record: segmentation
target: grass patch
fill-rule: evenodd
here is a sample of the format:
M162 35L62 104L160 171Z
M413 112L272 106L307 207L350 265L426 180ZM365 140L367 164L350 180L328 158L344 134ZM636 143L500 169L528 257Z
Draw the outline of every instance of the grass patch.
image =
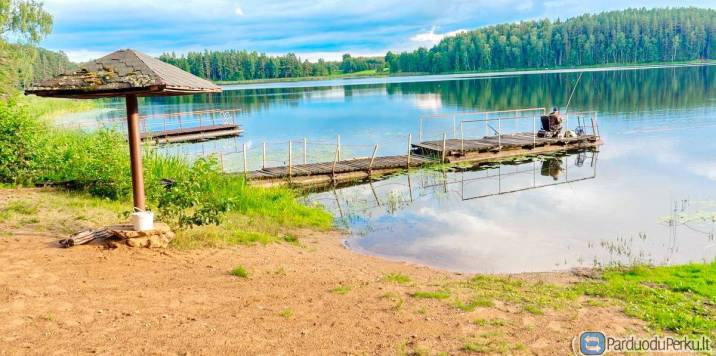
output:
M289 308L286 308L279 312L279 316L280 316L287 319L293 317L294 313L293 309Z
M492 331L471 337L463 346L462 350L469 352L496 354L511 354L515 351L522 350L526 347L521 343L519 343L512 345L501 331Z
M473 324L480 326L500 327L506 325L507 321L503 319L495 318L493 319L477 319L473 321Z
M282 237L282 239L283 241L290 244L298 246L299 245L300 245L299 239L295 235L289 234L287 234Z
M351 287L346 285L341 285L339 286L334 288L330 290L330 292L335 294L344 295L348 293L351 289Z
M81 230L116 223L119 219L123 219L123 213L127 210L128 203L95 198L85 193L73 192L62 192L49 189L26 189L22 191L21 198L11 196L3 206L0 202L0 226L5 230L25 229L30 228L34 231L56 233L61 235L74 233Z
M383 276L383 280L386 281L403 285L411 282L411 280L409 276L399 273L388 273Z
M437 291L417 291L412 293L411 296L415 298L430 299L446 299L450 297L450 292L447 290L441 290Z
M487 346L485 345L472 342L463 345L463 349L464 351L473 352L487 352L488 350Z
M539 313L545 308L559 309L569 304L579 296L579 292L574 289L540 282L532 283L519 279L497 276L487 276L479 275L457 285L461 288L466 289L472 296L469 302L460 304L456 306L469 309L481 306L488 306L495 300L499 300L522 307L524 311Z
M15 200L9 202L3 206L0 206L0 222L4 222L17 215L30 216L34 215L38 213L38 209L37 205L33 202L26 201L22 200Z
M639 266L623 269L609 269L604 272L600 281L590 281L581 283L578 287L584 294L595 297L617 299L623 306L626 314L647 321L650 327L657 331L668 330L679 334L692 336L705 335L716 336L716 262L708 264L690 264L678 266L653 267Z
M456 307L464 311L472 311L478 307L492 307L494 304L492 300L480 297L477 297L470 300L469 302L465 303L459 300L455 302Z
M248 273L243 266L236 266L230 273L231 275L242 278L248 278Z
M33 202L30 202L19 200L13 201L9 203L0 210L3 213L13 214L30 215L35 215L38 211L37 205Z

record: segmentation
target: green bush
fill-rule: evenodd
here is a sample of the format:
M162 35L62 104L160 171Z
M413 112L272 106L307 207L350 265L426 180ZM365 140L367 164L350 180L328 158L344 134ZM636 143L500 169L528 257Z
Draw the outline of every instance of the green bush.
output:
M51 130L42 139L43 147L40 151L39 161L35 178L36 183L67 183L70 187L86 191L96 196L114 199L120 199L128 196L131 191L131 176L127 143L121 134L115 131L103 130L91 133L79 131L60 131Z
M46 128L28 114L27 109L18 104L13 97L6 101L0 100L0 182L15 184L25 184L32 180L41 144L41 139Z
M149 175L153 179L149 196L150 200L156 203L160 218L170 219L177 225L181 227L188 227L221 223L221 216L240 204L234 192L240 191L241 186L236 189L226 189L238 185L243 185L243 180L227 176L220 172L216 159L199 159L191 165L183 164L178 161L157 156L153 156L147 162L156 169L152 171L162 175ZM161 179L165 179L164 184L161 183ZM167 167L173 167L169 171Z

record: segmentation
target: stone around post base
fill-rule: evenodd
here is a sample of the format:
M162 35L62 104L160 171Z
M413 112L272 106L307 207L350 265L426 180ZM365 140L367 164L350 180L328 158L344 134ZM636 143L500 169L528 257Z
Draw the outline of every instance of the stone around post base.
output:
M126 244L132 247L147 248L166 248L170 241L174 239L175 235L171 230L167 224L155 221L153 230L143 231L134 231L131 225L119 225L108 227L108 230L111 231L113 236L126 242Z

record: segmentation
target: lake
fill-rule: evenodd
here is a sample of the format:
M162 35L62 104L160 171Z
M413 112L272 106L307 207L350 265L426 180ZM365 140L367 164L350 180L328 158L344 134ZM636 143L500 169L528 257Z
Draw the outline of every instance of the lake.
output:
M716 252L716 67L700 66L583 73L568 111L598 110L599 127L604 143L597 152L590 151L548 156L473 169L413 170L371 182L306 194L306 204L323 204L350 233L345 246L359 252L456 271L504 273L560 270L574 267L644 262L664 264L714 260ZM233 86L218 95L144 99L141 103L141 114L218 109L242 109L237 118L245 131L241 138L165 147L165 151L193 156L224 151L227 170L243 170L242 155L234 153L246 145L250 170L261 167L261 149L265 141L269 164L283 164L287 160L288 142L292 141L296 161L303 161L304 138L307 161L330 160L339 134L344 157L369 156L377 143L380 155L405 154L408 134L426 139L457 135L452 120L418 120L433 114L565 105L579 73L569 72L500 75L422 77L394 80L383 79ZM92 121L123 117L122 102L107 102L107 109L72 117ZM478 137L484 133L480 127L465 134ZM532 129L530 120L522 128Z

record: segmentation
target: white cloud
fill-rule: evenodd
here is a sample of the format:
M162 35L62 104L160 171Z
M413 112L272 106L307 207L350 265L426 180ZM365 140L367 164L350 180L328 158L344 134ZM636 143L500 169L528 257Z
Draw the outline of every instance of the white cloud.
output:
M460 29L444 33L435 33L436 28L434 26L430 31L419 33L411 37L410 40L421 45L434 45L441 41L443 38L455 35L464 32L469 31L465 29Z
M239 16L243 16L245 15L241 7L237 6L236 5L235 14Z
M692 172L696 174L707 178L711 180L716 181L716 162L699 162L697 163L692 163L688 166Z
M85 62L90 60L99 58L109 53L106 52L90 50L84 49L79 49L75 50L69 50L65 51L69 59L74 62Z

